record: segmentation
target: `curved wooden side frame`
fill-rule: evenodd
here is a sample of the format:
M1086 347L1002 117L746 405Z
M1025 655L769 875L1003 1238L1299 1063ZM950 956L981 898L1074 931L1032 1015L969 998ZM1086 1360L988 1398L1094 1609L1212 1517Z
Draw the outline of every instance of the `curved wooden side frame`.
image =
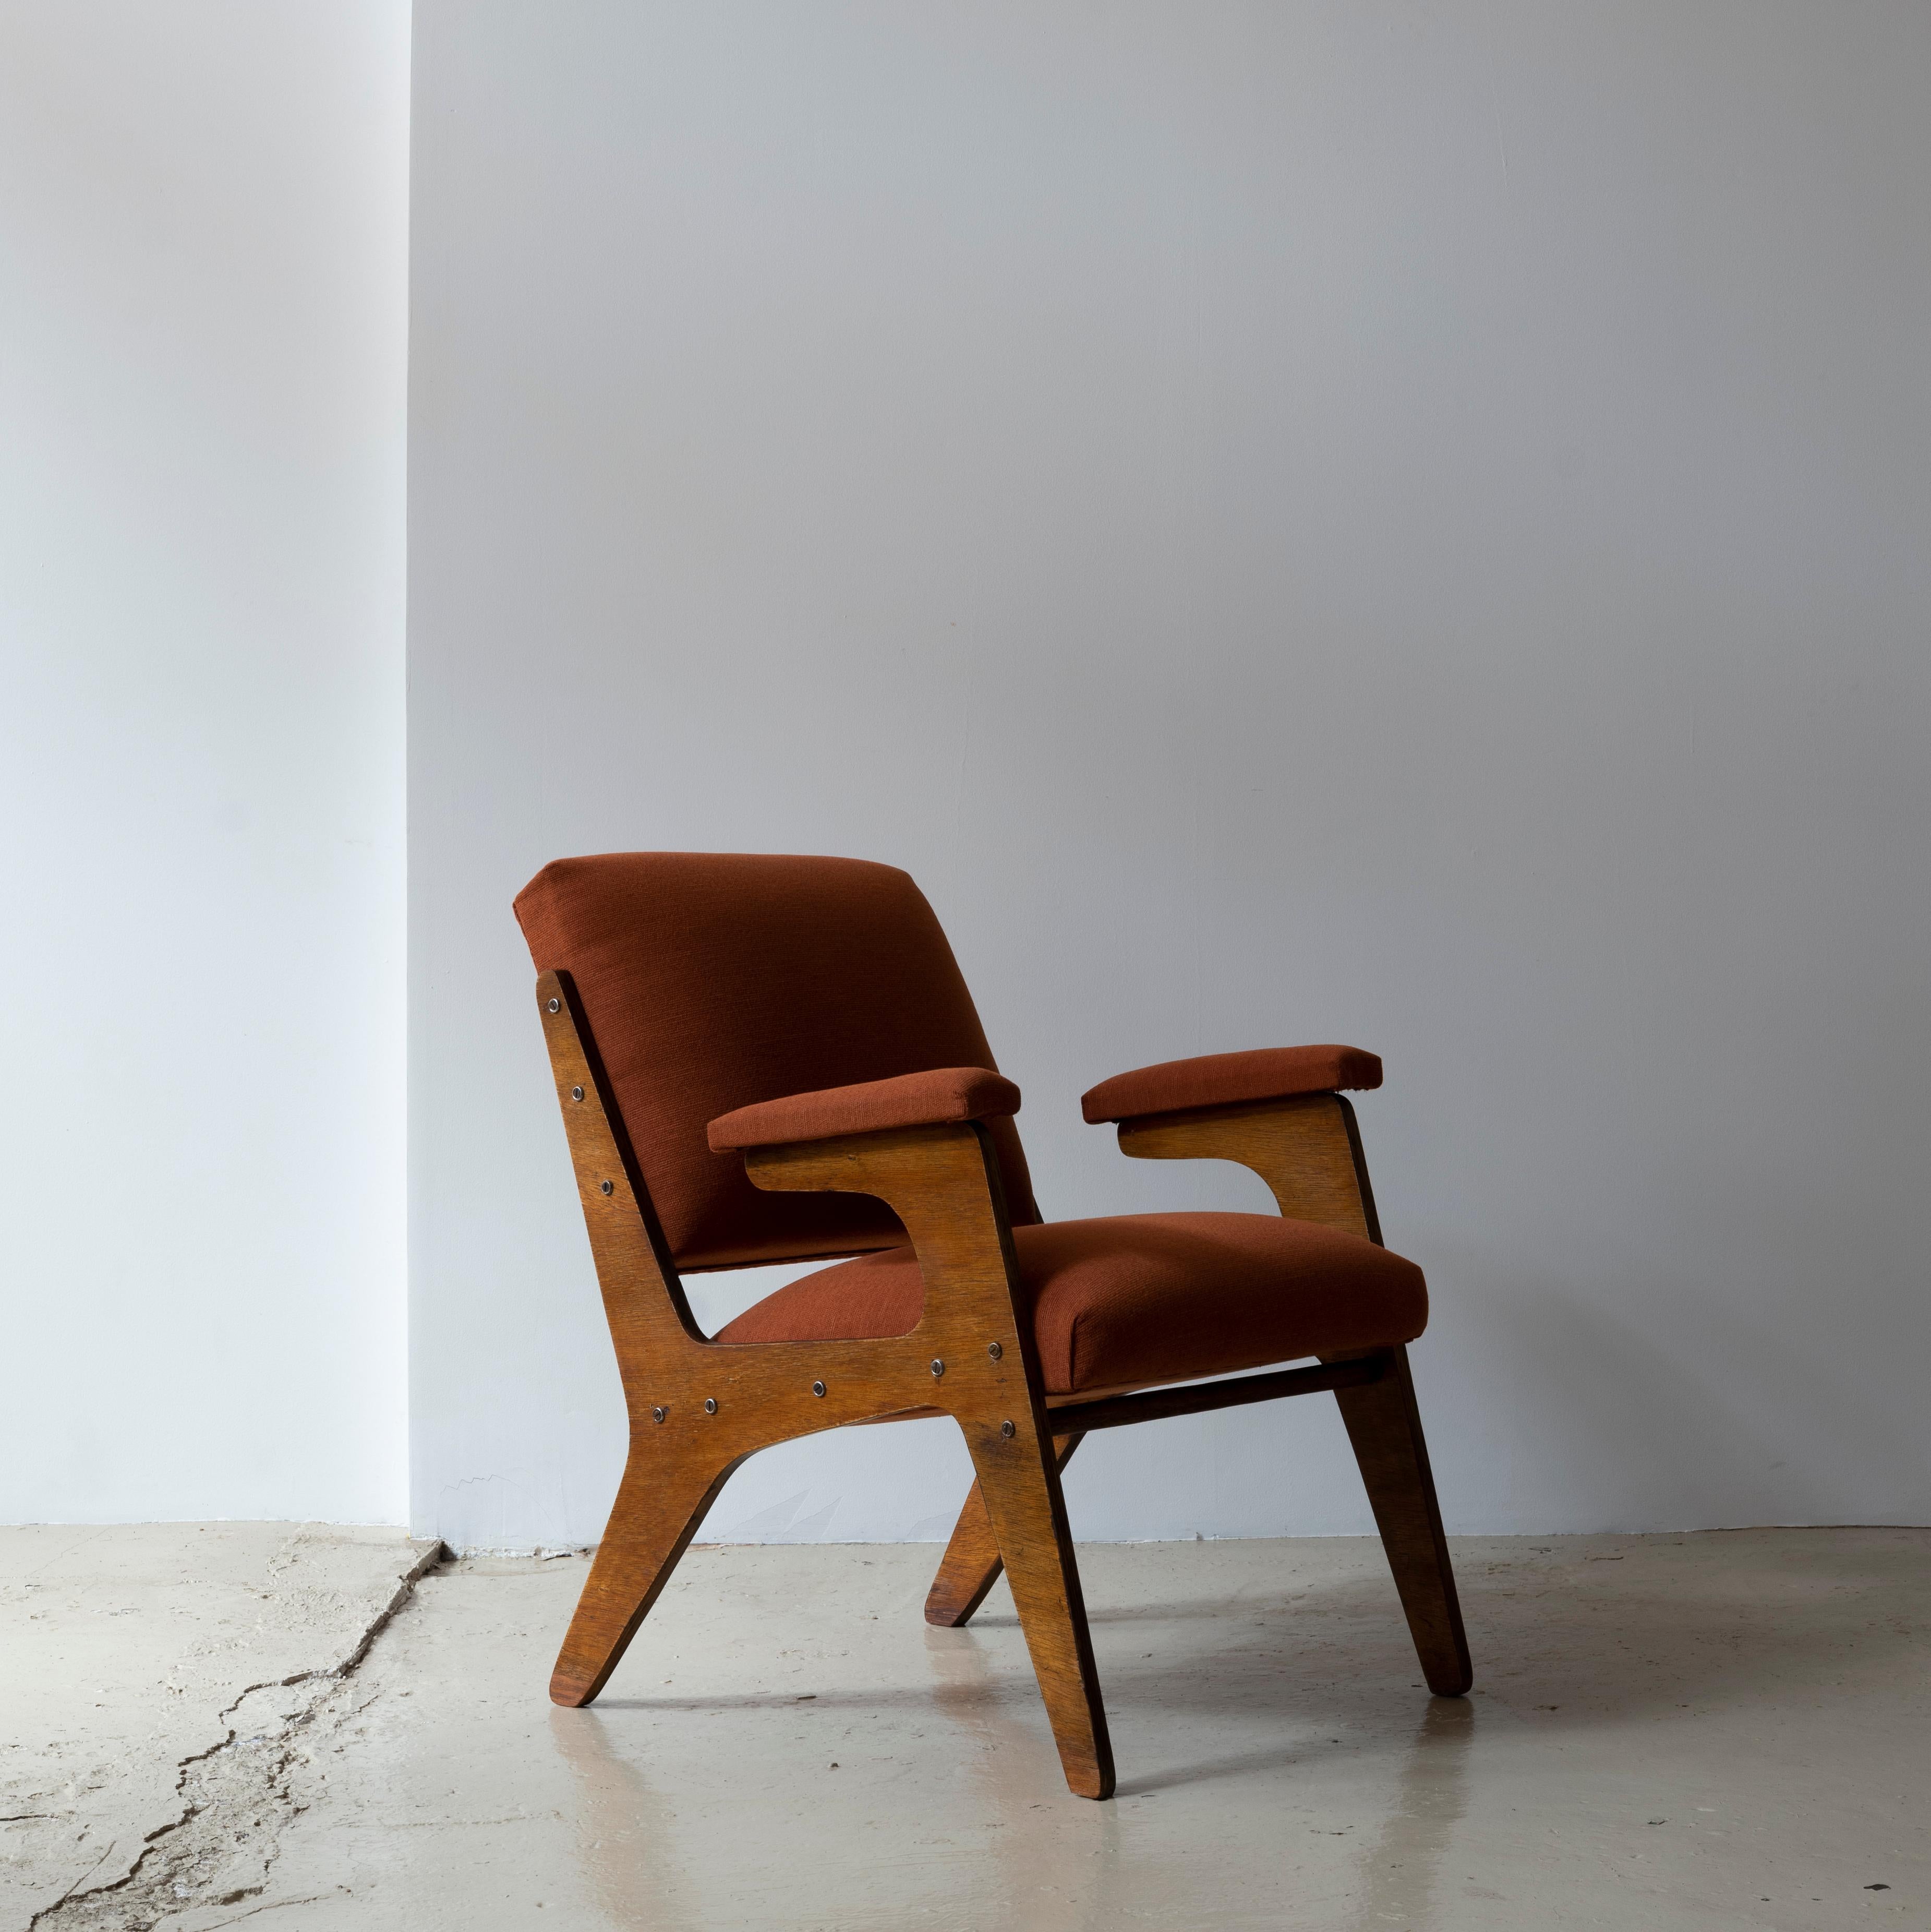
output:
M761 1188L859 1192L885 1199L907 1228L926 1282L924 1315L911 1334L891 1340L724 1346L706 1340L693 1321L568 975L552 971L538 978L538 1000L630 1418L631 1448L615 1506L552 1676L550 1696L568 1706L588 1703L603 1688L733 1468L759 1448L827 1428L934 1410L952 1414L964 1436L1013 1592L1069 1786L1078 1795L1105 1798L1114 1787L1111 1747L1030 1324L1018 1318L1009 1233L994 1154L976 1123L922 1126L750 1151L746 1169Z
M1472 1666L1405 1348L1395 1348L1389 1372L1369 1383L1335 1391L1429 1688L1438 1695L1461 1696L1472 1684ZM1220 1158L1247 1166L1267 1183L1283 1216L1340 1227L1381 1245L1381 1233L1354 1108L1344 1095L1324 1093L1148 1117L1120 1123L1117 1137L1123 1152L1141 1158Z
M1121 1151L1135 1157L1155 1159L1222 1158L1249 1168L1268 1185L1284 1217L1339 1227L1380 1244L1381 1237L1354 1108L1340 1094L1321 1094L1197 1109L1123 1121L1117 1129Z

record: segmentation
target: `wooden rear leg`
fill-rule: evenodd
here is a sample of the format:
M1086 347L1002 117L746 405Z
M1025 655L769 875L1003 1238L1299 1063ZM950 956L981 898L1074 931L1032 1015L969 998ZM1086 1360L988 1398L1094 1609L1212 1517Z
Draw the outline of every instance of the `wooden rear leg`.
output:
M1426 1681L1437 1696L1460 1696L1472 1683L1472 1666L1405 1348L1396 1347L1387 1374L1374 1384L1336 1391Z
M586 1705L598 1694L658 1597L736 1462L687 1462L660 1454L640 1455L634 1445L613 1510L551 1677L549 1694L554 1703L571 1707Z
M1036 1431L1031 1416L1023 1414L1007 1421L961 1419L997 1549L1000 1552L1069 1788L1077 1795L1105 1799L1114 1790L1114 1765L1053 1442Z
M1002 1574L1003 1564L980 1486L976 1480L964 1503L925 1603L925 1617L928 1624L944 1628L961 1628L970 1620ZM1056 1466L1062 1472L1084 1437L1077 1432L1056 1441Z

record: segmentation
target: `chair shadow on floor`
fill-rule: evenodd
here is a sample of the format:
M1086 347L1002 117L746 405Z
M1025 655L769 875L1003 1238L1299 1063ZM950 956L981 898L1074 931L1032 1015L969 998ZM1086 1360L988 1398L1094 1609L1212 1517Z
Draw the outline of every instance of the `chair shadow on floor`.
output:
M1117 1788L1120 1805L1093 1808L1066 1796L1054 1774L1018 1629L1001 1594L972 1628L925 1631L926 1670L875 1690L823 1689L810 1700L817 1717L883 1713L916 1734L921 1766L955 1765L943 1816L921 1822L916 1800L900 1818L903 1856L938 1885L961 1882L946 1848L959 1832L993 1831L971 1868L974 1922L1024 1924L1030 1932L1106 1932L1138 1916L1189 1923L1194 1866L1164 1850L1162 1796L1259 1780L1262 1812L1332 1795L1340 1774L1360 1815L1309 1821L1334 1859L1325 1888L1334 1932L1431 1923L1490 1746L1536 1736L1585 1745L1591 1731L1678 1718L1690 1725L1774 1698L1802 1700L1851 1672L1879 1682L1909 1666L1922 1637L1863 1608L1864 1590L1931 1574L1931 1531L1712 1532L1676 1538L1465 1541L1457 1550L1478 1676L1469 1698L1429 1698L1415 1679L1413 1651L1387 1580L1366 1564L1337 1576L1285 1576L1280 1592L1223 1590L1094 1611L1102 1675L1134 1773ZM881 1838L848 1827L871 1816L857 1786L814 1791L790 1772L763 1772L729 1720L796 1708L796 1691L610 1699L592 1711L552 1712L552 1729L577 1790L574 1822L586 1891L613 1927L663 1928L789 1924L767 1882L732 1865L733 1806L717 1804L718 1767L736 1766L746 1800L774 1776L793 1826L823 1847L808 1879L814 1910L864 1898ZM709 1800L692 1802L677 1771L695 1744L705 1753ZM1048 1892L1038 1874L1056 1870L1078 1880Z
M888 1696L891 1705L936 1706L967 1750L967 1816L999 1827L996 1854L974 1861L971 1922L1024 1925L1028 1932L1104 1932L1167 1910L1182 1917L1198 1907L1198 1880L1187 1862L1163 1858L1123 1822L1118 1807L1091 1808L1069 1797L1042 1772L1041 1728L1024 1684L988 1654L988 1647L965 1633L935 1632L930 1652L936 1682L930 1690ZM717 1700L623 1700L584 1712L552 1711L551 1729L576 1788L578 1860L590 1901L611 1926L632 1932L688 1932L720 1924L791 1922L748 1916L768 1905L751 1886L743 1899L696 1820L679 1817L669 1778L650 1776L632 1756L624 1716L646 1712L778 1708L796 1702L790 1695ZM1360 1872L1350 1931L1378 1932L1390 1922L1422 1922L1453 1831L1467 1810L1468 1749L1478 1715L1465 1700L1428 1700L1405 1748L1390 1803L1378 1830L1351 1852ZM1258 1753L1123 1784L1117 1795L1126 1802L1187 1782L1281 1768L1294 1751ZM861 1893L878 1846L865 1838L847 1866L827 1856L816 1861L811 1883L829 1892ZM1057 1870L1076 1882L1042 1886L1042 1875ZM833 1702L856 1708L879 1702L853 1696ZM1081 1856L1069 1858L1069 1829Z
M1707 1714L1762 1699L1766 1685L1820 1682L1843 1668L1846 1638L1828 1618L1894 1558L1833 1545L1828 1593L1818 1593L1811 1614L1766 1602L1765 1583L1811 1590L1817 1561L1792 1540L1831 1532L1715 1532L1669 1539L1554 1539L1542 1545L1468 1543L1458 1553L1477 1672L1474 1702L1562 1730L1688 1710ZM1358 1576L1294 1582L1288 1594L1089 1603L1104 1680L1123 1724L1276 1711L1289 1730L1276 1750L1235 1754L1192 1767L1143 1766L1123 1793L1290 1763L1304 1754L1296 1738L1366 1717L1394 1727L1458 1700L1420 1699L1412 1648L1388 1579L1365 1566ZM1032 1694L1018 1624L1002 1583L967 1630L927 1632L939 1699L955 1715L973 1699L1024 1710ZM784 1708L794 1693L761 1692L643 1697L605 1695L604 1712L715 1712ZM820 1712L926 1708L934 1687L910 1682L867 1690L822 1690L814 1698ZM1906 1666L1921 1642L1909 1630L1859 1622L1855 1632L1859 1667L1880 1672ZM1766 1537L1761 1566L1718 1582L1695 1564L1702 1538ZM1931 1532L1896 1532L1901 1559L1931 1567Z

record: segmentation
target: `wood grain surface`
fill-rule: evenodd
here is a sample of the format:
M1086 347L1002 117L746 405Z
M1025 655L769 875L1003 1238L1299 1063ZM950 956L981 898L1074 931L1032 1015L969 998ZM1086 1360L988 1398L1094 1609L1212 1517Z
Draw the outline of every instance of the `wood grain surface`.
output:
M766 1189L853 1191L883 1198L903 1221L926 1284L923 1316L911 1334L892 1340L726 1346L706 1340L696 1327L660 1235L567 974L547 973L538 980L538 1000L629 1414L632 1444L620 1492L552 1676L551 1696L565 1706L586 1703L603 1688L731 1468L755 1450L823 1429L914 1412L951 1414L962 1429L1006 1562L1021 1622L1070 1789L1094 1798L1111 1794L1111 1753L1030 1322L1019 1318L1009 1232L990 1138L976 1122L901 1129L748 1152L747 1172Z
M1367 1384L1338 1389L1336 1394L1427 1682L1437 1695L1462 1695L1472 1684L1472 1666L1405 1347L1388 1351L1389 1371ZM1327 1094L1202 1109L1120 1123L1118 1132L1122 1150L1139 1158L1224 1158L1250 1168L1268 1184L1284 1216L1338 1226L1381 1244L1382 1235L1354 1110L1345 1096Z
M1114 1790L1114 1762L1059 1472L1087 1430L1322 1388L1336 1389L1431 1688L1451 1695L1469 1682L1468 1652L1404 1350L1373 1351L1336 1364L1189 1387L1047 1400L1015 1265L996 1155L979 1123L908 1127L747 1151L747 1173L766 1190L855 1192L883 1199L904 1223L925 1279L924 1312L909 1335L882 1340L724 1346L706 1339L694 1320L568 974L550 971L538 980L538 1006L628 1413L631 1443L617 1499L552 1675L550 1696L564 1706L587 1704L604 1688L731 1471L757 1450L824 1429L949 1414L963 1433L976 1475L927 1602L929 1622L962 1624L1006 1571L1070 1790L1099 1799ZM1341 1096L1321 1094L1121 1123L1121 1148L1138 1157L1234 1159L1261 1174L1285 1214L1380 1238L1352 1108Z

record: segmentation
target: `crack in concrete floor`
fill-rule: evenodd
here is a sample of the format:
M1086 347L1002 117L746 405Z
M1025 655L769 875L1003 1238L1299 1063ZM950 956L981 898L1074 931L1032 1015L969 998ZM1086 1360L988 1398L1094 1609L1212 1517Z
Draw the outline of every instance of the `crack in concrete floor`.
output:
M286 1825L301 1812L290 1775L321 1738L360 1707L352 1681L375 1639L442 1552L394 1531L228 1524L143 1526L110 1530L39 1528L0 1532L0 1634L13 1666L0 1681L0 1932L86 1927L136 1932L210 1898L240 1900L259 1894Z
M219 1715L230 1722L223 1739L178 1762L181 1816L148 1833L143 1849L127 1873L100 1886L77 1884L28 1922L30 1932L151 1932L163 1919L199 1905L232 1906L262 1894L285 1828L307 1808L293 1789L295 1773L345 1722L368 1708L374 1694L355 1701L351 1681L380 1633L412 1594L416 1584L445 1554L439 1542L424 1552L340 1663L247 1686Z
M932 1630L919 1614L937 1551L919 1546L694 1548L597 1705L562 1712L543 1700L550 1662L585 1576L582 1563L451 1562L427 1578L362 1673L382 1694L286 1838L264 1905L286 1901L288 1932L896 1932L922 1924L958 1932L1834 1932L1852 1912L1881 1924L1923 1923L1929 1888L1915 1770L1931 1684L1921 1605L1931 1574L1931 1531L1849 1531L1455 1541L1478 1665L1476 1694L1465 1701L1427 1698L1378 1544L1359 1540L1082 1546L1080 1556L1123 1774L1118 1802L1098 1806L1066 1795L1004 1585L967 1630ZM167 1932L214 1932L198 1917Z
M1479 1678L1468 1700L1426 1698L1378 1546L1358 1540L1084 1547L1081 1556L1123 1774L1117 1804L1095 1806L1065 1794L1010 1602L998 1591L970 1630L933 1631L918 1616L935 1552L921 1547L695 1548L598 1706L562 1712L542 1699L550 1656L584 1578L583 1562L448 1562L426 1573L373 1648L379 1601L342 1638L335 1670L241 1671L215 1742L160 1756L169 1800L130 1877L80 1859L39 1899L45 1932L212 1932L247 1922L295 1932L666 1931L892 1932L926 1923L961 1932L1825 1932L1850 1920L1922 1923L1931 1892L1917 1773L1931 1666L1931 1531L1756 1531L1678 1537L1456 1540ZM52 1808L0 1778L0 1818ZM115 1615L112 1594L83 1589L75 1616Z

